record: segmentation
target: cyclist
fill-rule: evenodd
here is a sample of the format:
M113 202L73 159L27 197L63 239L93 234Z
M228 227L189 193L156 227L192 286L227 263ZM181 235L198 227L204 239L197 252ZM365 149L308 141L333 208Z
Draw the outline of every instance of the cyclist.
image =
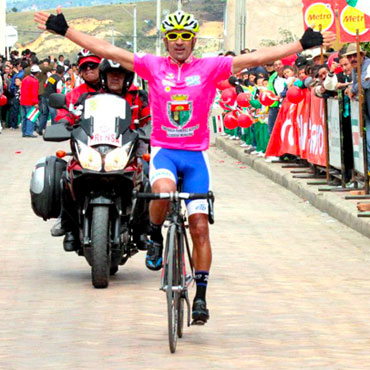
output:
M72 28L67 23L59 6L55 16L44 12L37 12L34 18L40 29L52 31L66 37L80 46L88 48L97 54L116 61L129 70L134 71L149 83L149 99L152 115L153 131L151 139L152 148L150 181L154 192L175 192L179 173L183 178L183 191L188 192L207 192L211 185L208 162L206 151L209 145L208 114L215 95L217 82L226 79L233 73L239 73L242 69L264 64L318 45L329 46L336 36L329 32L315 32L310 28L306 30L300 41L285 45L281 45L234 57L194 58L192 53L196 42L196 35L199 30L199 24L193 15L180 11L167 15L162 24L161 29L164 34L163 40L169 55L167 58L146 54L134 54ZM210 318L206 303L206 291L212 256L208 229L207 204L199 199L187 204L189 219L189 226L193 244L193 258L197 288L193 304L192 316L194 323L204 323ZM147 267L154 270L160 269L162 264L162 242L161 226L165 219L168 201L157 200L150 203L150 216L152 227L151 246L148 250L146 261Z

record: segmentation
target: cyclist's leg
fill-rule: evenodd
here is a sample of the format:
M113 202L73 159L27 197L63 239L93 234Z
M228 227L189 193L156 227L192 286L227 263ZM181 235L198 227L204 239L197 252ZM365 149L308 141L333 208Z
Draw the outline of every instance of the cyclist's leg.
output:
M206 292L209 274L212 258L212 254L209 234L208 219L208 205L206 200L194 200L186 203L189 217L189 227L193 245L193 261L195 269L195 278L197 287L196 294L194 299L192 316L195 323L205 323L209 318L209 312L206 305ZM197 193L207 193L211 188L211 181L208 157L205 152L192 152L192 157L182 169L184 178L184 184L183 188L184 192Z
M150 202L149 209L151 232L150 231L151 239L149 242L147 255L146 258L146 266L150 269L155 271L160 269L162 266L162 256L163 246L162 225L165 220L169 202L168 200L156 200ZM175 165L169 156L169 150L156 147L152 149L150 167L150 180L153 193L154 192L172 192L176 191L177 173Z

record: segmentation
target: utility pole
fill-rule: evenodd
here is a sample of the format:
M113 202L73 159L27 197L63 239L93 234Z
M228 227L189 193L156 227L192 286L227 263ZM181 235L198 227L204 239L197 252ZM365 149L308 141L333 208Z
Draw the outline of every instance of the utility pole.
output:
M157 31L156 50L156 55L159 56L161 55L161 32L160 28L161 24L161 0L157 0L157 22L156 20Z
M133 42L133 52L136 53L137 51L137 8L135 3L133 11L133 23L134 21L133 34L134 39Z
M0 54L5 55L6 49L6 0L0 0Z

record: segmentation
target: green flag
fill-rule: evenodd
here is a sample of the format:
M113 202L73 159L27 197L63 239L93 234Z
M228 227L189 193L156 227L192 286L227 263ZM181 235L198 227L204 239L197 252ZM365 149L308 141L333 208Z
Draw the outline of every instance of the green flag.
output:
M369 16L370 16L370 1L368 0L347 0L347 4L350 6L355 8Z

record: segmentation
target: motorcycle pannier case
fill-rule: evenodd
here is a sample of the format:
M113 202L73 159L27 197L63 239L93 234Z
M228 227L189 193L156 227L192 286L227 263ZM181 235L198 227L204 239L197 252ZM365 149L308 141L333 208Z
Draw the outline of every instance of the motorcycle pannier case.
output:
M38 161L32 174L30 188L32 209L37 216L41 217L45 220L59 217L61 209L61 196L62 188L61 179L67 165L66 161L55 156L42 157L39 161Z

